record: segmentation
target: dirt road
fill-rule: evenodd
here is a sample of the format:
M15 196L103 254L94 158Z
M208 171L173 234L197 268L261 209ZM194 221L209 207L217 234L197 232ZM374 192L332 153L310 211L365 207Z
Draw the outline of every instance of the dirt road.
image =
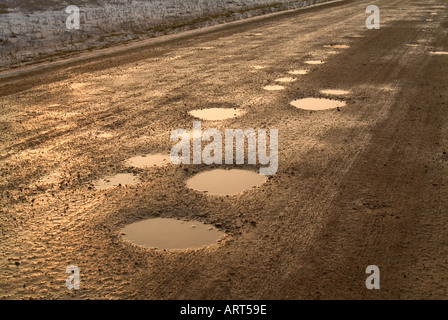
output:
M0 83L0 190L1 194L0 297L4 299L50 298L55 299L397 299L446 299L448 295L448 55L433 55L432 51L448 51L448 13L446 1L376 0L381 12L380 30L367 30L365 25L367 1L346 1L268 18L119 53L2 79ZM214 107L239 107L247 113L240 117L218 122L202 122L203 128L270 128L279 130L279 170L264 185L232 197L208 196L185 187L185 179L211 167L204 165L170 165L162 168L142 169L125 167L125 159L144 153L168 152L173 145L168 136L176 128L191 130L194 118L187 114L191 109ZM173 217L216 224L229 235L218 245L199 250L165 251L141 248L123 240L119 230L127 224L150 217ZM319 92L323 89L350 90L350 94L339 98L348 104L338 110L304 111L289 105L292 100L307 97L329 97ZM119 172L135 173L142 183L96 191L92 184L96 179ZM308 69L308 74L294 76L297 81L283 84L285 91L266 91L263 87L297 69ZM70 291L65 288L66 266L76 264L81 272L81 290ZM366 266L378 265L380 272L380 290L366 290ZM306 60L323 60L325 64L307 65ZM334 44L350 45L344 49L323 47Z

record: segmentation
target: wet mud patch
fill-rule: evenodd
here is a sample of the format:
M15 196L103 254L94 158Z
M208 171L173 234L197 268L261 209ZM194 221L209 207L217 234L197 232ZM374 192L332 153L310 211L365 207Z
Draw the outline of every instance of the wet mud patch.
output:
M236 195L242 193L247 190L260 186L267 181L267 177L254 171L242 169L232 169L228 170L224 169L214 169L199 173L192 177L186 180L186 185L190 188L196 191L205 192L210 195L217 195L221 196L232 195Z
M130 185L134 185L138 183L139 183L139 181L137 177L131 173L118 173L118 174L111 176L107 176L103 178L97 180L93 182L95 189L99 190L103 190L115 187L125 186Z
M320 110L337 109L346 105L344 101L328 99L320 98L304 98L302 99L298 99L291 102L290 104L295 107L299 109L308 110Z
M161 250L182 250L203 248L212 245L217 244L226 234L213 226L197 221L185 221L169 218L152 218L130 224L124 227L121 231L122 236L127 240L139 246Z

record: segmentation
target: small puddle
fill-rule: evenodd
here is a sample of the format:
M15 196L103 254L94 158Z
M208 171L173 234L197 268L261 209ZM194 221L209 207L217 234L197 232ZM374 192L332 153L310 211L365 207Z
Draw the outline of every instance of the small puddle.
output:
M433 12L429 14L433 15L437 15L439 14L435 12Z
M264 90L271 91L275 91L284 90L285 88L284 86L278 85L270 85L263 87Z
M126 160L126 165L129 166L138 168L159 167L164 166L170 163L170 155L160 154L146 154L148 155L137 156Z
M299 70L293 70L288 72L289 74L296 75L304 75L308 73L310 71L303 69Z
M319 91L323 94L330 95L346 95L350 94L350 91L344 90L328 89L326 90L321 90Z
M94 184L95 188L99 190L102 190L118 186L130 185L134 185L138 183L138 180L133 174L129 173L120 173L113 176L109 176L95 181Z
M405 46L410 47L418 47L422 45L420 44L408 43L410 44L405 44Z
M448 55L448 52L446 51L436 51L434 52L430 52L430 54L437 55Z
M176 249L180 250L201 248L215 244L226 234L214 227L197 221L184 221L175 219L163 218L152 218L130 224L123 228L121 232L125 239L137 245L149 248L162 249Z
M211 195L235 195L243 192L248 189L256 187L266 182L267 177L252 171L240 169L233 169L229 170L221 169L216 169L208 171L202 172L190 178L186 182L187 186L192 189L198 191L206 192Z
M332 45L324 45L325 48L343 49L346 49L350 47L349 45L341 44L336 44Z
M233 108L210 108L206 109L198 109L190 111L189 114L193 116L194 117L204 120L213 121L224 120L237 117L245 113L244 111L239 109Z
M325 62L321 60L309 60L305 61L306 64L315 65L320 64L324 64Z
M276 79L274 80L277 82L287 83L296 81L296 79L291 77L285 77Z
M260 70L266 68L263 66L259 65L255 65L251 67L255 69L257 70Z
M344 101L334 100L319 98L303 98L305 99L300 99L292 101L290 104L295 107L300 109L311 110L324 110L336 108L345 106L346 104Z
M435 20L432 19L425 19L426 22L431 22Z

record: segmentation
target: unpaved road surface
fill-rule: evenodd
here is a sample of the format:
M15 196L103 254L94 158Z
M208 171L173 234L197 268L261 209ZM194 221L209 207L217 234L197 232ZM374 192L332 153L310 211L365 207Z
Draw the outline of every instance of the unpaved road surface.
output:
M0 297L4 299L50 298L55 299L378 299L444 299L448 298L448 55L431 55L431 51L448 51L448 11L446 1L378 0L375 4L381 9L381 29L369 30L365 27L367 1L348 0L149 46L1 80L0 85L0 188L1 194ZM194 118L187 114L192 109L214 107L239 107L248 112L240 117L218 122L202 122L205 128L279 129L279 170L262 186L231 197L210 196L187 188L184 180L210 167L205 165L171 165L161 168L141 169L125 167L125 159L145 153L170 152L170 131L180 128L191 130ZM123 240L119 230L127 224L154 216L197 220L216 225L228 234L219 244L199 250L165 251L141 248ZM291 107L290 101L305 97L320 97L322 88L350 90L351 94L340 98L348 104L339 110L307 111ZM134 173L141 183L98 191L91 186L95 179L120 172ZM262 90L293 69L310 69L280 91ZM70 291L65 288L66 266L77 265L81 273L81 290ZM378 265L380 272L380 290L366 290L366 266ZM348 49L325 48L330 44L350 44ZM325 60L321 65L306 65L305 60ZM244 168L224 164L221 168Z

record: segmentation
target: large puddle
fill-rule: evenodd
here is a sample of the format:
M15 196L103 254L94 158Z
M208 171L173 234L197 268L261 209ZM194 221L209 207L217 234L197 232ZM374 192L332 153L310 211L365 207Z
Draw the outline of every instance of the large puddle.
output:
M121 232L125 239L137 245L157 249L177 249L181 250L202 248L211 245L216 244L225 234L211 225L207 225L196 221L183 221L175 219L161 218L153 218L130 224L123 228Z
M206 109L198 109L190 111L189 114L193 116L194 117L204 120L213 121L224 120L237 117L245 113L244 111L239 109L233 108L210 108Z
M133 174L129 173L120 173L115 175L106 177L103 178L95 181L94 184L95 188L99 190L102 190L114 187L121 186L130 185L134 185L138 183L138 179Z
M290 104L295 107L300 109L311 110L324 110L342 107L346 105L347 104L343 101L327 99L319 98L303 98L305 99L300 99L292 101Z
M129 166L138 168L159 167L164 166L170 163L170 155L162 154L155 154L151 155L147 155L137 156L126 160L126 165Z
M233 169L229 170L221 169L216 169L208 171L202 172L188 179L186 183L188 187L197 191L206 192L211 195L235 195L243 192L248 189L256 187L264 183L268 178L255 172L241 169Z

